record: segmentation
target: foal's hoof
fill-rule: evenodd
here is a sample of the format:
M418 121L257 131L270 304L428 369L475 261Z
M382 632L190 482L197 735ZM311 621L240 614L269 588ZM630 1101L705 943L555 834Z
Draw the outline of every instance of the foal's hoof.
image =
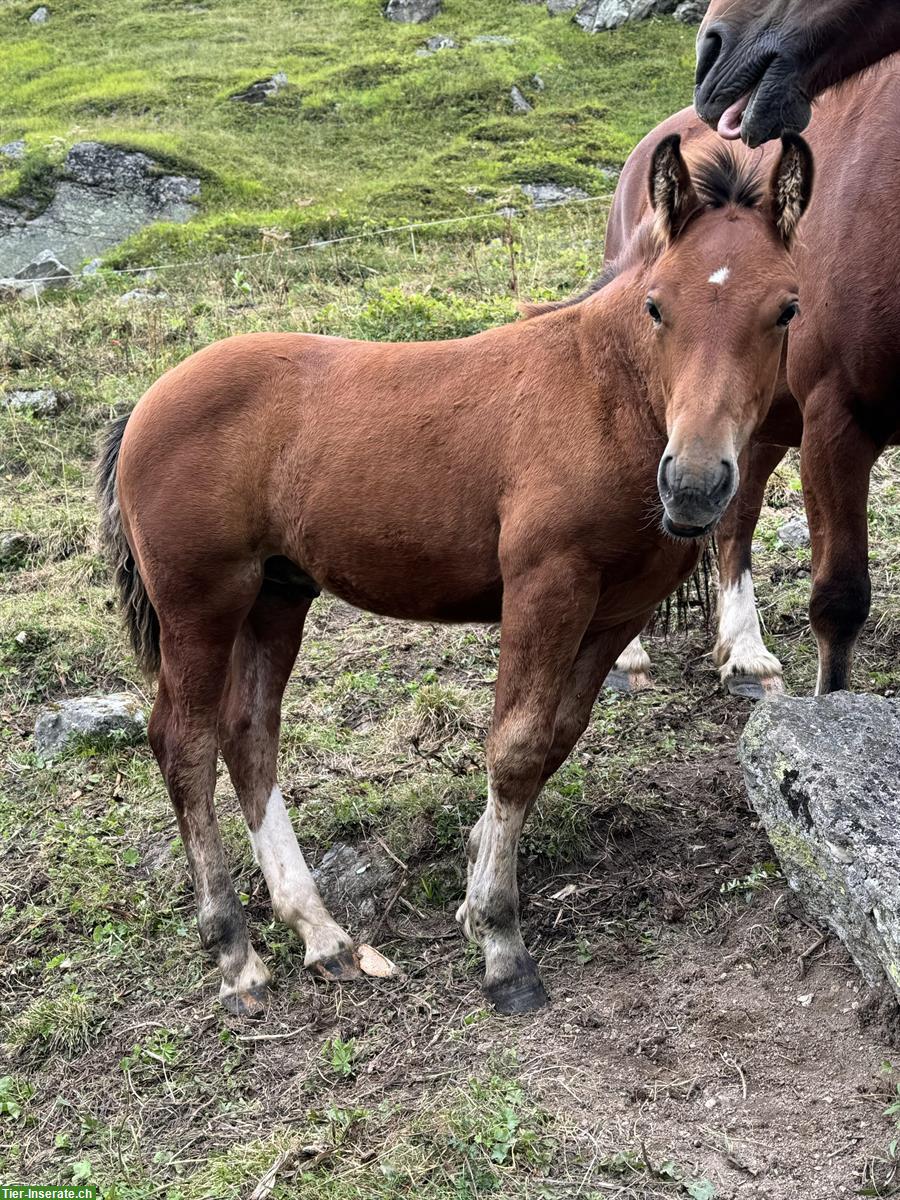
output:
M484 986L484 995L501 1015L518 1015L538 1010L546 1005L549 999L539 976L536 972L529 974L520 974L494 984Z
M259 1019L265 1016L267 1011L269 994L267 985L263 983L241 991L229 993L220 996L220 1000L224 1008L233 1015L242 1018Z
M607 676L603 685L606 689L623 694L633 694L648 689L651 685L651 678L644 672L633 672L613 669Z
M359 978L361 973L355 950L351 947L347 947L336 955L307 964L313 974L324 981L332 983L337 982L345 982Z
M727 677L724 682L726 690L732 695L744 699L755 701L761 701L784 691L783 683L780 676L774 676L765 678L749 675L735 674Z

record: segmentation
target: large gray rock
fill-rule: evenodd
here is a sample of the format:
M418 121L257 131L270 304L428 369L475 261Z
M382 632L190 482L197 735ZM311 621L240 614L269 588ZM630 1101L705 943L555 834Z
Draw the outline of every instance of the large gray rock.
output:
M388 0L385 10L385 15L388 19L400 23L421 23L432 19L440 13L442 5L442 0Z
M139 700L126 692L102 696L86 697L58 702L42 710L37 719L34 734L36 748L41 758L48 759L60 756L68 750L82 746L128 745L143 741L146 735L146 720Z
M787 879L815 917L826 923L846 945L868 983L877 985L885 976L900 1000L900 822L897 817L900 794L900 702L875 696L842 693L807 699L776 698L758 707L747 724L739 750L751 804L760 815Z
M643 19L657 13L669 13L674 10L677 0L588 0L576 12L575 21L583 29L590 33L617 28L628 22Z
M26 214L7 205L0 214L0 277L15 277L51 249L57 261L71 273L83 259L98 255L155 220L184 222L197 211L193 203L199 196L200 180L164 173L150 157L142 153L126 151L97 142L82 142L73 146L66 157L54 197L43 213L29 219Z

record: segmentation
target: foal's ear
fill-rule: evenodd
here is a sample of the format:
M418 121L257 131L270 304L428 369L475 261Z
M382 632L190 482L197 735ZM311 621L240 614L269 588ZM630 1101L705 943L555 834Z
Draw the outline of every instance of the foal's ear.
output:
M779 233L787 246L791 245L798 225L809 204L812 193L815 172L813 156L809 146L803 138L795 134L785 134L782 139L782 153L773 175L771 185L773 216Z
M681 152L681 137L676 133L662 140L655 149L652 157L649 181L650 200L656 215L658 229L666 242L676 238L689 218L700 205L689 171Z

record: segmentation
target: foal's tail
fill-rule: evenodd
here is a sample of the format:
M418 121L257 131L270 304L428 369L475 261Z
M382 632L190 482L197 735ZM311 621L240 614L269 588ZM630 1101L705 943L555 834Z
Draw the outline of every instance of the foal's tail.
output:
M160 628L157 614L149 597L123 530L116 486L117 463L122 440L128 419L127 415L111 424L103 437L97 467L97 488L101 517L101 540L114 571L114 578L120 606L134 652L144 672L153 678L160 671Z

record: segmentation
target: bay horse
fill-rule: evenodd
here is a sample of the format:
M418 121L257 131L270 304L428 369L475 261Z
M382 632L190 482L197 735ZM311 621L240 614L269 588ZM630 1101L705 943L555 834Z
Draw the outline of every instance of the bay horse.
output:
M697 114L727 139L741 138L753 148L788 131L803 132L811 118L813 100L827 90L900 50L900 4L895 0L713 0L698 34L695 103Z
M900 223L896 193L896 164L900 155L900 138L895 119L900 110L900 74L890 60L820 99L807 134L817 165L817 200L794 250L801 281L802 313L791 327L775 399L742 464L740 492L717 530L720 572L719 631L713 655L728 689L756 699L781 688L782 667L763 642L756 610L751 569L751 545L769 477L789 447L801 446L801 474L812 539L812 590L810 616L819 651L818 693L826 693L850 687L853 647L870 610L867 503L871 469L881 452L900 436ZM660 124L636 147L623 171L609 220L606 254L614 259L647 215L641 183L653 147L661 136L681 135L685 146L702 153L718 140L690 108ZM649 683L649 660L638 640L619 658L618 672L633 689ZM747 160L769 165L779 153L776 142L755 153L736 149ZM734 270L725 288L742 286Z
M542 981L520 933L516 874L519 831L542 786L565 760L588 722L593 702L614 659L697 562L702 541L725 511L738 484L737 458L769 409L787 327L799 304L790 246L811 194L813 161L802 139L787 138L766 186L724 148L689 167L675 135L660 140L648 160L649 213L602 290L581 305L456 341L383 345L304 334L248 334L216 342L166 373L109 433L98 469L104 540L115 566L119 597L138 659L159 681L148 734L173 803L194 881L201 941L217 958L224 1006L242 1016L263 1011L269 974L249 941L244 913L230 880L213 804L218 748L228 767L276 913L305 941L307 965L329 981L351 978L359 971L353 943L325 909L297 842L275 775L281 704L311 603L322 590L375 614L422 621L501 622L500 660L487 753L488 802L468 841L469 883L457 920L485 954L484 992L501 1012L525 1012L547 1001ZM714 280L725 262L734 265L743 286L723 291Z

